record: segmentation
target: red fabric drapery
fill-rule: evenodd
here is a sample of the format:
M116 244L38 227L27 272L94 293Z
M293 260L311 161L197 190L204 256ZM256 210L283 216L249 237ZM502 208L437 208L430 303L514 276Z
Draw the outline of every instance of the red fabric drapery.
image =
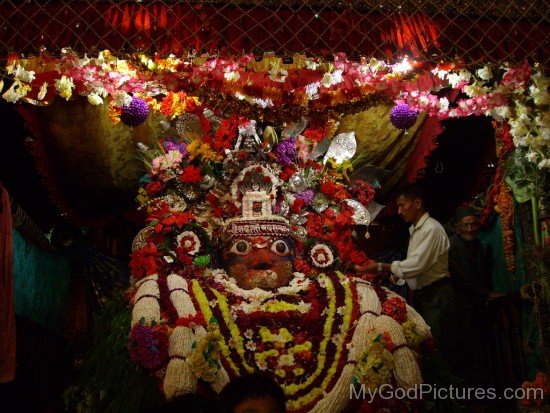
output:
M207 4L196 2L153 2L144 5L137 2L50 2L37 8L35 2L12 2L0 5L0 18L4 30L0 30L0 45L8 51L35 53L43 46L50 50L70 47L82 53L106 49L116 52L142 50L140 51L180 54L187 50L214 52L237 55L257 48L282 54L306 52L313 55L322 55L342 52L352 56L360 55L394 59L406 53L414 57L426 58L457 57L470 61L486 60L520 62L528 58L547 60L547 35L542 26L535 27L527 20L517 21L486 19L465 20L443 14L427 15L421 12L397 13L390 11L383 13L371 10L338 9L301 7L296 9L281 7L274 10L265 7L241 6L229 3Z
M13 380L15 376L16 364L16 339L15 316L13 288L13 250L12 227L12 221L9 197L8 192L0 185L0 296L0 383L8 382Z

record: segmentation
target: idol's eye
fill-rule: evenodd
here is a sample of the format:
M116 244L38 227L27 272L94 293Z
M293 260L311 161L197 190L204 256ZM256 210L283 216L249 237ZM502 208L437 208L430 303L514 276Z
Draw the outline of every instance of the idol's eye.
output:
M251 252L252 246L248 241L242 240L238 240L233 243L233 244L229 252L234 253L240 255L245 255Z
M283 256L287 255L290 251L288 246L286 242L283 240L277 240L272 243L271 247L271 251L278 255Z

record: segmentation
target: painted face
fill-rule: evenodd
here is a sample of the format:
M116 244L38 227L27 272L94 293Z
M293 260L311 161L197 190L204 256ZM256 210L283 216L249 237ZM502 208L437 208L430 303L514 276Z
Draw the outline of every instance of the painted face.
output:
M288 284L292 277L294 257L293 253L294 245L290 238L282 238L265 236L237 237L225 248L222 254L225 268L230 276L234 278L240 287L246 289L260 288L265 289L274 289Z
M419 199L411 199L401 195L397 199L398 213L402 218L406 222L411 222L409 223L415 222L420 209L422 205L422 201Z
M464 240L469 241L473 241L477 236L479 229L480 224L478 218L475 216L466 216L461 219L455 226L457 232Z

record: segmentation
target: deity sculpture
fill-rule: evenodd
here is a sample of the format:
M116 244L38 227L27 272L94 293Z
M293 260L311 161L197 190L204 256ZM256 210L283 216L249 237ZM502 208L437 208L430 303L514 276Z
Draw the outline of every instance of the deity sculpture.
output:
M197 386L208 385L217 393L234 377L257 371L270 371L286 392L288 412L341 412L349 402L351 386L375 387L388 383L408 389L422 382L418 361L423 342L430 341L429 328L419 315L399 296L384 288L345 272L345 260L367 259L352 248L351 234L359 216L367 214L367 198L355 209L349 192L330 175L325 176L320 162L295 156L302 161L277 162L259 148L254 122L240 120L239 133L233 152L226 149L223 161L217 162L224 170L212 187L205 185L204 165L194 185L203 191L195 198L187 191L193 167L193 142L173 154L175 144L164 145L164 153L156 163L165 165L150 174L152 185L160 180L165 189L176 179L176 190L168 193L158 190L149 197L149 225L136 243L132 263L135 280L130 348L133 359L160 378L166 398L197 391ZM299 132L294 136L287 136L275 149L283 157L290 152L283 144L304 138ZM364 194L364 185L357 193Z

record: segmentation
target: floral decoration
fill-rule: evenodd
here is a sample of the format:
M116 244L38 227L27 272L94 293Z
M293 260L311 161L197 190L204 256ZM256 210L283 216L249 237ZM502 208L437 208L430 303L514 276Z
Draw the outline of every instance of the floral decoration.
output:
M393 375L394 363L392 352L394 345L387 334L371 333L368 338L368 345L358 359L353 378L353 383L364 385L365 389L374 390L380 388L383 384L390 383Z
M330 247L326 244L318 243L319 244L314 244L311 248L309 252L309 256L313 265L318 268L325 268L330 266L334 263L335 259L332 251Z
M535 378L532 382L526 381L523 382L521 387L525 390L525 397L521 399L520 404L525 407L543 406L545 402L550 391L550 386L547 374L540 371L536 373Z
M154 371L160 367L168 361L168 331L165 325L153 323L151 326L147 326L142 318L139 323L135 324L132 329L129 336L129 344L130 354L133 361L141 365L149 371Z

